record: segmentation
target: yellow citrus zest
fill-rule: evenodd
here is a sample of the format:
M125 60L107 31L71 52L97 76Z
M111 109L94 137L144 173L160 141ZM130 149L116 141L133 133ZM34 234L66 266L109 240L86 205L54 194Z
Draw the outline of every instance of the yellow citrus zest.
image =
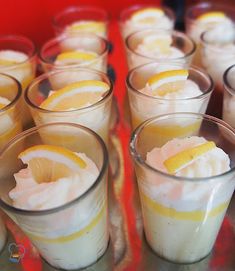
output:
M149 8L143 8L133 13L133 15L131 17L132 20L136 22L143 23L149 24L147 23L152 23L156 20L154 19L160 17L164 15L164 11L162 9L158 8L155 8L151 7Z
M70 30L68 31L79 31L84 32L101 33L105 32L105 24L103 22L95 21L78 21L80 22L76 22L70 25L68 29Z
M85 161L69 149L60 146L50 145L36 145L31 147L20 153L18 157L22 160L23 163L28 164L28 166L31 171L33 176L38 183L48 182L52 182L62 178L71 176L74 173L81 168L87 167Z
M11 60L5 59L0 59L0 65L4 66L8 66L13 65L19 62Z
M74 51L68 51L60 54L56 57L56 61L63 61L67 60L76 61L89 61L95 59L97 56L97 54L92 52L88 52Z
M226 17L225 13L218 11L210 11L212 12L208 12L203 14L198 17L198 20L203 21L207 21L207 20L209 21L214 20L212 21L223 19Z
M211 150L216 147L215 143L213 141L209 141L205 143L199 145L182 151L172 156L164 161L164 165L169 173L172 174L173 174L178 170L193 160Z

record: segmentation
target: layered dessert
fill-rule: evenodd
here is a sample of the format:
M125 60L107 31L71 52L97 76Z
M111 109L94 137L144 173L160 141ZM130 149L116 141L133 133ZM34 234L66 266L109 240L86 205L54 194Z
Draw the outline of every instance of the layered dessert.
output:
M235 28L229 28L225 29L218 27L205 32L202 36L201 47L202 53L202 64L203 66L211 76L217 85L220 91L222 91L223 83L223 75L226 69L235 63Z
M0 71L1 71L17 79L21 84L23 89L25 89L32 80L34 76L35 71L33 66L29 59L28 55L22 52L8 49L9 50L0 50Z
M64 69L70 67L86 67L105 72L107 71L107 62L108 46L106 40L93 34L89 33L77 33L73 35L66 35L60 36L51 40L47 41L42 48L39 56L44 70L49 71L53 69Z
M170 60L174 62L183 63L189 65L191 61L191 58L194 52L195 46L192 40L191 40L186 36L183 33L175 32L172 33L160 30L149 30L145 30L136 32L128 37L126 42L127 50L127 57L129 69L132 69L136 67L153 61L157 61L161 62Z
M31 108L32 115L34 120L37 125L53 122L65 122L81 124L97 132L103 139L108 144L108 137L109 125L111 110L112 95L110 95L110 87L108 83L97 80L82 80L64 86L63 88L50 90L47 97L43 99L42 103L36 104L39 109ZM42 93L33 93L33 90L29 97L33 102L38 102L36 96L40 97Z
M0 97L0 149L12 138L16 135L22 131L21 121L16 118L19 118L15 116L16 112L15 108L8 108L8 106L10 106L11 101L4 97Z
M68 270L81 268L89 265L98 260L106 250L108 242L107 217L107 207L106 186L105 181L101 181L98 185L95 185L99 176L99 171L95 163L84 153L76 153L66 148L52 145L36 145L27 149L20 153L19 158L27 167L14 174L16 185L9 193L13 206L17 208L32 211L38 211L38 216L24 216L23 220L18 216L19 224L38 249L43 258L54 267Z
M230 159L228 155L212 141L207 141L204 137L192 136L183 138L175 138L169 141L161 147L153 147L146 155L146 159L145 163L158 172L149 171L145 169L143 174L137 175L140 193L145 232L148 242L155 252L168 260L180 263L189 263L197 261L203 258L209 254L215 241L222 222L234 188L234 184L231 180L231 176L225 175L219 178L218 175L221 175L230 170Z
M227 35L228 33L233 32L234 23L233 22L224 12L220 11L208 11L198 16L193 22L189 23L188 24L187 29L187 33L197 44L197 49L193 60L193 64L198 66L202 66L203 56L202 57L200 38L202 34L203 33L211 29L214 29L215 31L213 35L215 40Z
M7 236L7 234L6 229L1 217L0 218L0 252L1 252L6 242Z
M132 33L136 32L136 31L148 28L154 28L170 30L174 28L174 21L173 14L170 18L169 16L170 15L165 13L168 11L158 7L141 7L143 8L136 9L131 12L130 16L124 20L124 18L121 18L122 22L121 21L122 34L124 38L125 38ZM123 17L125 12L129 13L127 9L126 11L123 11Z
M150 76L146 82L145 87L137 90L128 90L132 121L133 128L137 127L141 123L147 119L158 115L176 112L205 112L209 97L205 100L203 97L203 92L197 83L189 78L189 70L177 68L179 69L167 70L159 72Z

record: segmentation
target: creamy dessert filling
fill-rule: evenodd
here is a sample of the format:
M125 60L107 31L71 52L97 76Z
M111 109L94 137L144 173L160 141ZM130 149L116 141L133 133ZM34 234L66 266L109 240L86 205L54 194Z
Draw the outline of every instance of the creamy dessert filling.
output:
M152 27L160 29L164 29L168 30L173 29L174 25L174 23L172 19L167 16L163 9L154 7L145 7L147 8L142 8L134 12L130 17L124 24L122 28L124 37L125 37L134 32L147 28L152 28Z

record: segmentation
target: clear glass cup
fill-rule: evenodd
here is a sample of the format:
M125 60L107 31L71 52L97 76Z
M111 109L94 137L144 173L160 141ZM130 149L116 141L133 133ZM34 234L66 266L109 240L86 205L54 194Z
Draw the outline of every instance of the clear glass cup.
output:
M0 74L0 149L13 137L22 131L22 114L21 109L22 111L21 101L22 91L20 83L14 78L8 75L4 74ZM5 102L10 102L6 105Z
M85 267L97 261L103 255L107 248L109 239L107 215L107 179L108 157L107 150L101 138L95 133L89 129L80 125L65 123L55 123L32 128L22 133L16 137L4 148L0 154L0 167L7 161L10 154L11 160L7 172L0 171L1 198L0 203L1 208L6 212L31 240L43 258L54 267L69 270ZM58 134L59 141L53 141L53 145L64 147L74 152L85 153L96 165L99 171L99 175L93 184L80 196L60 206L43 210L33 210L21 209L14 206L9 196L9 193L15 185L15 180L13 174L26 167L18 158L19 153L26 148L41 144L48 144L47 139L52 129L57 130L66 130L67 134Z
M81 6L77 7L73 6L75 7L70 7L55 15L52 22L56 35L60 35L60 34L65 32L69 33L76 32L91 32L96 34L105 38L107 38L108 34L108 23L109 19L107 11L101 8L93 6ZM96 22L99 24L98 28L92 28L88 29L84 27L83 29L79 28L81 29L71 27L72 24L79 22L84 22L92 22L90 23Z
M170 60L174 62L185 63L189 66L191 63L192 58L195 52L196 46L194 42L187 36L184 33L176 31L169 31L157 29L146 29L134 33L128 36L125 41L125 45L128 65L129 70L141 65L149 63L154 61L159 62L163 62L167 60ZM178 57L173 56L165 57L152 57L146 54L140 53L137 50L138 46L143 43L144 39L149 36L162 36L166 34L172 36L172 42L171 46L172 46L181 51L185 55Z
M155 5L140 4L138 5L134 5L127 8L121 11L119 19L120 30L123 38L124 39L131 34L137 31L142 30L146 28L153 27L157 29L173 30L175 21L175 16L172 10L167 7ZM141 11L139 10L147 8L159 8L163 11L165 16L168 18L169 22L166 26L166 22L160 19L158 24L150 24L152 23L142 25L140 24L134 23L130 21L131 16L136 12Z
M227 68L228 68L235 63L235 26L232 31L228 36L225 32L219 36L215 35L215 29L211 29L203 33L202 32L200 45L201 51L201 63L204 69L209 73L213 80L215 84L215 90L212 96L208 109L208 114L221 118L222 114L223 94L223 75Z
M104 72L107 72L108 41L103 38L91 33L73 33L75 34L63 35L56 38L50 40L45 43L42 48L39 55L40 61L45 72L47 72L51 70L60 69L62 70L72 66L74 68L79 67L83 67L90 68ZM95 58L86 60L86 58L82 59L82 58L76 61L76 58L69 61L61 63L56 62L56 57L62 53L68 52L72 52L77 51L87 53L94 53L96 54Z
M109 124L110 120L113 91L113 85L106 74L94 70L82 68L69 68L65 70L61 70L51 71L36 78L27 89L25 95L25 99L30 109L33 118L36 125L39 125L52 122L65 122L81 124L93 130L100 135L107 145L108 144ZM41 103L46 100L52 91L56 91L70 84L84 80L98 80L107 83L110 87L101 100L88 106L77 109L73 109L65 111L56 111L40 108Z
M14 35L10 35L8 36L0 36L0 61L1 63L3 59L11 60L12 62L5 63L5 60L0 67L0 72L11 76L15 78L19 81L22 86L23 92L35 76L36 68L36 58L37 58L35 45L31 40L26 37L22 36ZM27 107L24 103L22 98L23 108L22 106L23 114L22 118L24 126L29 125L32 120L28 111L27 112ZM8 50L13 51L10 56L9 52L3 57L1 54L2 52ZM20 56L15 54L15 53L24 54Z
M152 117L164 114L178 112L186 112L205 113L214 86L212 80L209 75L202 70L195 67L188 68L189 74L188 79L191 80L197 84L202 93L201 95L190 98L169 99L150 96L139 91L145 87L147 82L150 77L157 73L161 71L181 69L185 67L177 63L168 62L162 63L153 62L141 66L134 69L129 72L126 80L132 123L132 127L134 128L144 121Z
M232 20L234 21L235 19L235 8L230 5L230 6L217 3L215 3L211 1L212 2L203 2L192 6L187 9L185 15L185 23L186 31L187 35L191 37L196 43L197 44L197 48L193 59L193 64L198 66L202 66L202 62L201 47L200 38L202 33L216 26L222 26L222 33L219 34L219 36L224 34L228 29L228 28L232 27L232 23L227 25L227 23L223 26L221 25L225 23L220 21L220 20L216 23L211 23L210 20L207 24L206 22L201 23L197 20L200 16L205 14L209 12L222 12Z
M235 156L235 130L224 122L219 119L207 115L192 113L173 113L153 118L143 123L133 132L130 144L130 149L134 162L142 208L145 234L147 241L155 253L168 260L179 263L190 263L198 261L204 258L211 252L235 187L235 172L234 168ZM225 151L229 156L231 169L224 173L213 177L199 178L181 177L162 172L154 168L146 163L146 154L155 147L161 147L168 141L175 138L184 138L188 136L182 127L181 133L169 135L166 141L164 127L170 127L172 123L177 123L183 125L186 123L199 123L198 129L194 131L194 135L204 138L209 141L214 141L218 147ZM152 134L151 138L148 136Z
M224 85L223 104L223 120L229 124L234 128L235 128L235 65L233 65L227 69L224 74L223 79Z

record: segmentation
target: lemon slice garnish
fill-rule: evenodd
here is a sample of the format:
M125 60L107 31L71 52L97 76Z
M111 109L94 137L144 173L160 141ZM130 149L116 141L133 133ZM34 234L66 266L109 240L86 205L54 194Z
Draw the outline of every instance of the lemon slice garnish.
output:
M131 15L131 20L138 23L149 24L147 23L152 23L158 18L162 17L164 15L164 11L162 9L158 8L143 8L133 13L132 17Z
M103 94L110 88L108 84L104 82L95 80L86 80L82 81L76 82L66 86L63 88L56 91L45 100L39 107L49 110L62 111L66 110L77 109L94 103L101 99Z
M17 61L10 60L4 59L0 59L0 65L4 66L8 66L13 65L17 63Z
M76 63L81 62L94 60L97 56L97 54L93 52L89 52L75 51L67 51L69 52L64 52L60 54L56 57L56 62L64 63L65 62Z
M63 147L51 145L38 145L31 147L20 153L18 157L21 159L24 164L27 164L32 173L33 176L38 183L48 182L52 182L57 180L61 178L68 177L75 173L80 169L86 167L86 162L73 152Z
M169 173L172 174L176 173L176 172L184 166L186 165L193 160L209 151L216 147L215 143L213 141L209 141L207 142L192 148L184 150L181 152L177 153L177 154L172 156L166 160L164 161L164 165Z
M218 21L222 20L226 17L225 13L218 11L211 11L213 12L208 12L201 15L197 18L200 21L209 21L207 22L214 21Z
M178 91L183 85L184 84L188 77L188 70L182 69L178 70L174 70L164 71L156 74L149 78L147 82L152 89L154 93L156 90L156 94L160 96L165 96L166 94Z
M105 24L103 22L93 21L79 21L70 25L68 28L69 31L89 32L94 33L104 33L105 31Z

